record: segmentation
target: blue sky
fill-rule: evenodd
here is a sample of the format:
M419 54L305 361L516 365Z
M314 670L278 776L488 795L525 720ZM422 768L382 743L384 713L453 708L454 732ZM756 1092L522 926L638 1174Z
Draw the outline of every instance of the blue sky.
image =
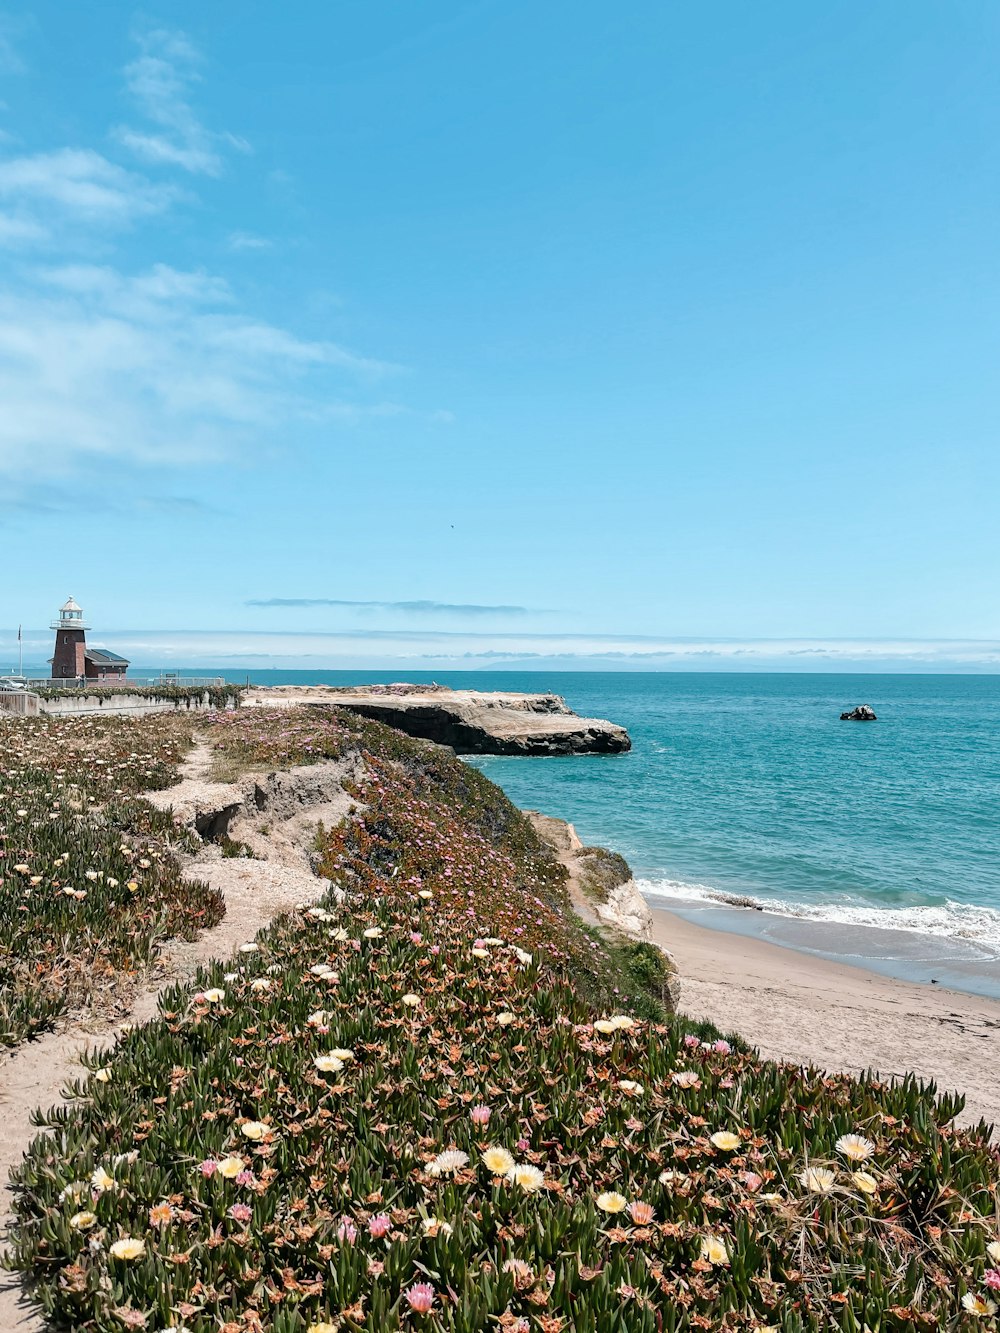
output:
M175 1L159 10L35 1L0 9L0 534L13 577L0 578L0 656L19 621L35 636L71 591L103 639L143 660L339 665L551 663L648 666L854 662L996 670L1000 275L997 262L1000 9L984 2L631 4L343 0L287 6Z

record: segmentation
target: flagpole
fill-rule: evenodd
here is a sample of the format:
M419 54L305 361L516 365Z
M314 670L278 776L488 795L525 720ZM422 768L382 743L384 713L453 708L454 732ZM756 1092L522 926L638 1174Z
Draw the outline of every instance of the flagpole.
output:
M23 677L23 655L22 632L22 628L19 624L18 631L19 662L18 675Z

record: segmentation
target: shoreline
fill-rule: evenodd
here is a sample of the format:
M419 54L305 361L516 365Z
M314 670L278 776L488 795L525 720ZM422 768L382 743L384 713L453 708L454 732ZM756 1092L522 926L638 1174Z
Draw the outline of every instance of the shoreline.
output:
M648 903L652 918L651 939L670 953L677 965L681 990L680 1011L693 1019L708 1019L725 1031L736 1032L769 1059L857 1074L871 1067L887 1078L911 1073L937 1084L939 1091L959 1091L967 1097L962 1122L985 1120L1000 1125L1000 1072L990 1055L1000 1037L1000 1000L882 974L851 962L838 961L734 931L700 924L683 912Z

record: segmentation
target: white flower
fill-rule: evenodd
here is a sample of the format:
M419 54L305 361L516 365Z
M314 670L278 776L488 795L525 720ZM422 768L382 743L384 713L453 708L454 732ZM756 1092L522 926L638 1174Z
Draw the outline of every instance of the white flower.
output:
M702 1238L700 1254L702 1259L713 1265L728 1265L730 1258L728 1248L724 1239L717 1235L709 1235Z
M433 1176L439 1176L443 1174L453 1174L464 1168L469 1163L469 1155L459 1150L446 1150L436 1156L426 1167L427 1173Z
M145 1256L145 1245L143 1240L130 1237L125 1237L113 1243L110 1247L110 1253L115 1259L132 1260Z
M544 1186L544 1173L536 1167L526 1164L517 1164L508 1175L513 1183L526 1192L530 1193L535 1192Z
M997 1308L996 1303L989 1299L977 1296L968 1291L962 1298L962 1306L968 1312L976 1316L989 1316L994 1314Z
M92 1188L99 1194L114 1188L115 1182L113 1178L102 1166L98 1166L92 1174L91 1179Z
M203 992L203 999L211 1004L220 1003L225 999L225 991L220 988L212 988Z
M453 1229L451 1224L435 1217L423 1218L421 1224L424 1234L432 1237L438 1235L447 1236L452 1234Z
M800 1183L809 1191L820 1194L828 1194L834 1189L836 1182L836 1177L833 1171L820 1167L807 1167L799 1175Z
M367 939L377 939L382 937L383 932L380 927L375 926L368 928L363 931L363 937Z
M622 1079L618 1081L618 1086L621 1090L634 1095L640 1095L643 1091L643 1085L637 1082L626 1079Z
M699 1076L697 1072L692 1070L681 1070L672 1074L672 1082L677 1086L684 1088L690 1088L696 1085L699 1081Z
M863 1162L871 1156L875 1149L874 1143L865 1137L857 1134L847 1134L838 1139L835 1146L838 1152L853 1162Z
M332 1054L321 1054L314 1057L313 1063L317 1069L324 1073L338 1073L343 1069L344 1065L343 1061Z
M986 1247L986 1252L990 1259L995 1263L1000 1264L1000 1241L992 1241Z
M533 955L529 952L523 950L516 946L512 946L512 950L520 963L526 966L532 963L533 959Z
M482 1154L482 1162L492 1174L498 1176L506 1176L513 1172L515 1165L515 1160L511 1153L502 1147L490 1146L485 1149Z
M420 1003L420 997L413 993L407 993L402 996L402 1003L409 1007L417 1007Z

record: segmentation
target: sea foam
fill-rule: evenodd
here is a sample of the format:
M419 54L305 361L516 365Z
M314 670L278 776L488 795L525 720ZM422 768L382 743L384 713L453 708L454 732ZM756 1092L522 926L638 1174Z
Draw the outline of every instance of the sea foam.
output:
M804 903L749 895L738 895L701 884L667 879L637 879L637 885L653 907L687 903L719 907L748 908L783 917L910 933L959 940L980 950L985 959L1000 959L1000 911L984 906L947 900L941 905L914 905L902 907L879 907L855 898L847 898L841 901Z

